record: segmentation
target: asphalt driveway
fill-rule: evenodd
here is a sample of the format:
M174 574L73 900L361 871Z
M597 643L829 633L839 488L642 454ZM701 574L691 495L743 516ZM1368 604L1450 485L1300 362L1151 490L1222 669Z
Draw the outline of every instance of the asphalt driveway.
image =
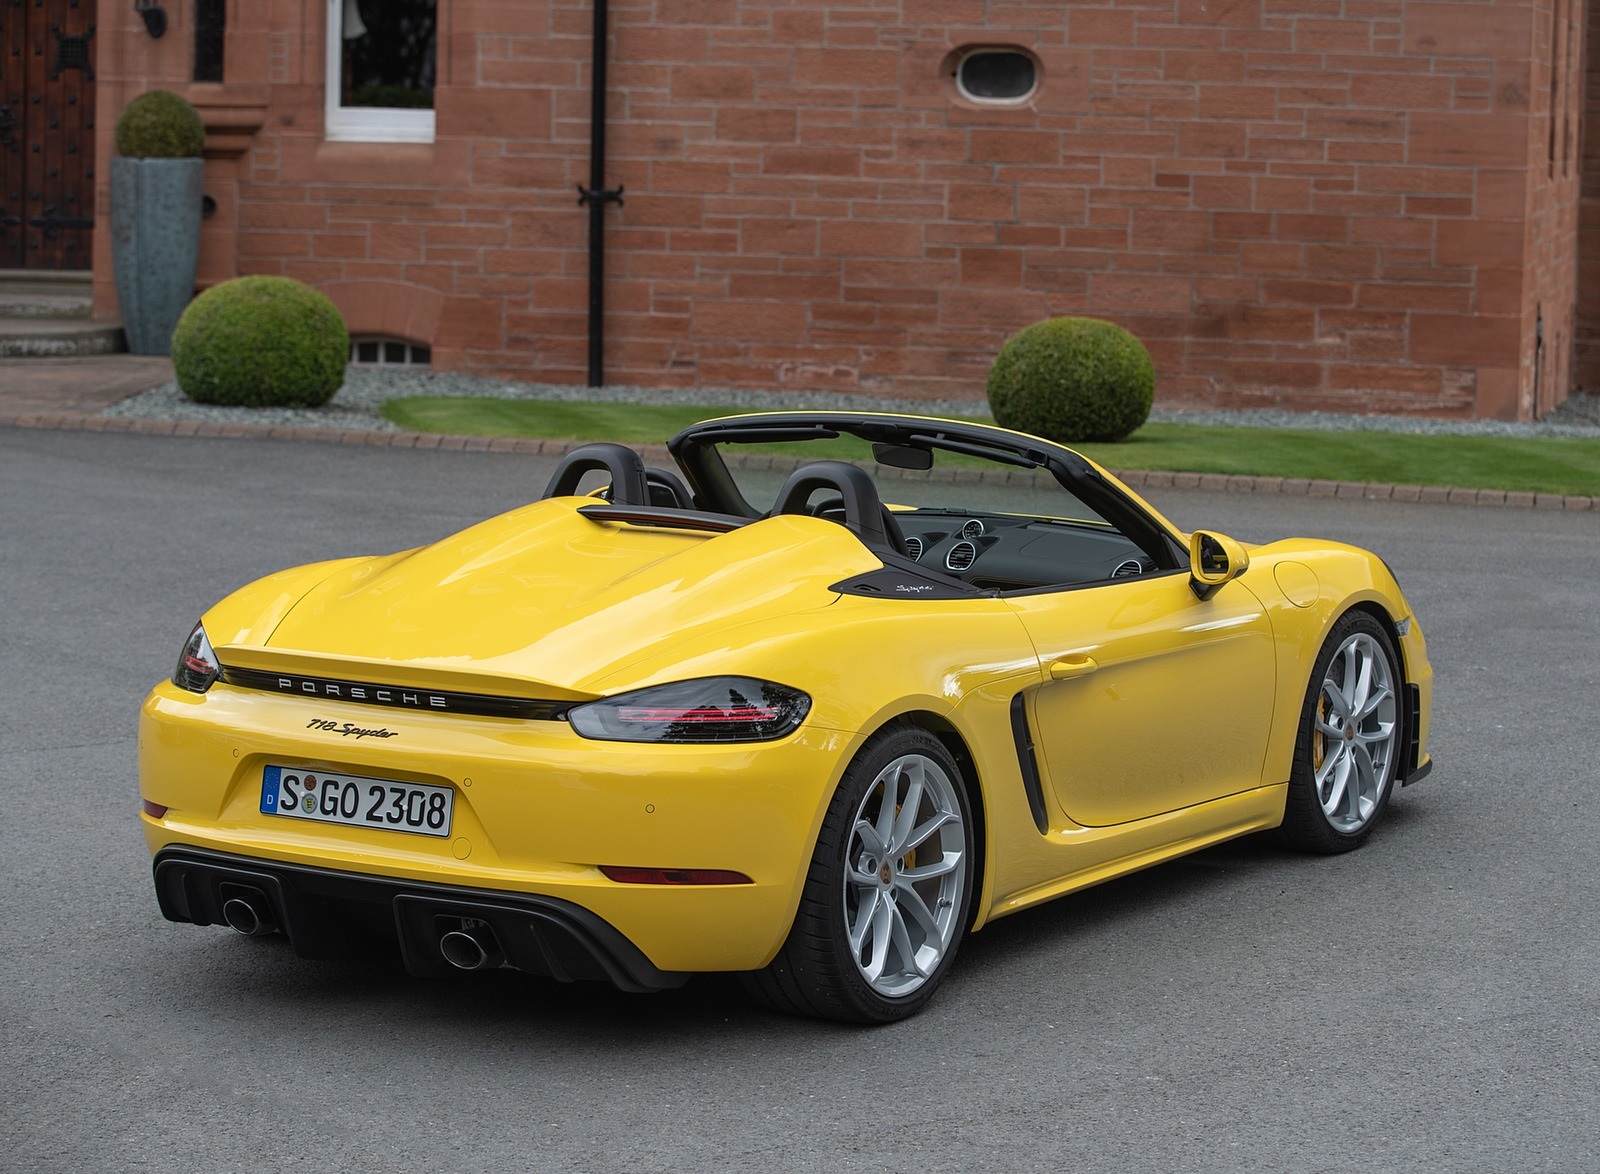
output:
M1366 848L1338 859L1302 859L1261 838L1231 844L997 923L968 942L951 978L926 1014L891 1028L864 1031L775 1017L745 1004L731 980L705 976L670 994L637 998L502 973L445 981L416 981L390 965L300 962L281 944L161 920L135 815L135 710L205 606L237 584L292 563L418 545L538 494L553 459L508 455L0 429L0 1139L4 1171L553 1170L1003 1170L1580 1171L1600 1168L1600 882L1594 727L1600 682L1600 514L1151 491L1173 520L1254 540L1304 533L1364 543L1387 556L1418 609L1438 672L1432 777L1401 795Z

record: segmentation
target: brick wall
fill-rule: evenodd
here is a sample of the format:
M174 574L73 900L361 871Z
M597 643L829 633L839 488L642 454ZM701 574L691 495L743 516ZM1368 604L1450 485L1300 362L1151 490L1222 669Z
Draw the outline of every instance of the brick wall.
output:
M1085 313L1120 321L1146 341L1157 363L1160 402L1527 417L1564 397L1573 332L1577 148L1562 145L1552 170L1546 133L1554 100L1563 144L1575 138L1581 0L1479 0L1106 0L1096 3L959 0L613 0L609 185L626 185L626 205L608 209L607 376L611 383L834 389L918 398L979 396L993 351L1013 329L1050 314ZM208 280L236 272L285 272L328 290L358 333L391 333L433 344L436 366L582 383L586 350L586 218L575 192L588 178L590 3L558 0L441 0L437 142L422 147L323 142L321 6L268 0L251 35L230 38L229 84L204 94L216 109L261 111L244 148L212 169L230 196L204 256ZM1025 108L981 108L958 97L948 73L962 45L1016 45L1036 56L1044 83ZM1568 80L1550 86L1552 47ZM124 61L148 49L124 33ZM1535 387L1535 322L1544 330Z

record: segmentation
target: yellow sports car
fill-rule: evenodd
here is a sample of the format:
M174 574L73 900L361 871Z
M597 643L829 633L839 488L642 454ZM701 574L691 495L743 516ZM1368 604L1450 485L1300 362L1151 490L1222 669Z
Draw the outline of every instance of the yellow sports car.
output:
M742 415L695 424L668 444L676 470L652 468L619 444L586 445L566 456L540 500L419 550L300 566L246 586L208 611L143 707L138 745L143 819L161 911L171 920L283 935L307 958L389 948L417 975L507 965L560 980L601 979L633 992L675 987L696 971L740 971L759 998L796 1013L879 1023L912 1014L932 996L966 932L1033 904L1247 833L1280 826L1289 843L1317 853L1353 849L1373 830L1395 788L1426 774L1431 673L1422 634L1394 577L1377 556L1342 544L1296 539L1251 548L1214 532L1182 533L1109 473L1065 447L994 427L902 415L808 412Z

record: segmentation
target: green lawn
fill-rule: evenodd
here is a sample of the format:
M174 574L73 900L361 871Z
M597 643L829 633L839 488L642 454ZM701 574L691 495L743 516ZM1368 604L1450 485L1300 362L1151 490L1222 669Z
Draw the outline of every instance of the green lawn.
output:
M1496 489L1600 496L1600 439L1414 435L1379 432L1332 432L1160 424L1147 424L1125 443L1072 446L1113 469L1161 470ZM696 420L748 411L752 409L695 405L644 405L439 397L392 400L383 407L384 417L409 430L454 434L613 441L630 444L659 443Z
M1364 431L1334 432L1156 424L1147 424L1125 443L1073 446L1111 468L1261 475L1346 481L1479 488L1586 495L1600 495L1600 439L1571 438L1417 435Z

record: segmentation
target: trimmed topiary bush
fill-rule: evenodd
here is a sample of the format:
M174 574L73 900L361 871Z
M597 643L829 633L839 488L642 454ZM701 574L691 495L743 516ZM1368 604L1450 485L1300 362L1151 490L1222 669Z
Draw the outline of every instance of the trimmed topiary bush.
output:
M173 334L171 352L176 379L184 393L195 402L249 407L316 407L326 403L342 385L350 348L348 332L339 311L325 295L298 281L274 275L237 278L199 294L183 313Z
M118 154L132 158L198 158L203 152L205 133L203 123L196 109L182 97L166 91L154 90L135 97L124 109L115 127L115 140Z
M1155 377L1153 364L1143 345L1129 332L1111 322L1090 318L1060 317L1029 325L1006 341L992 365L988 379L988 398L997 424L1059 442L1122 441L1145 422L1152 406Z

